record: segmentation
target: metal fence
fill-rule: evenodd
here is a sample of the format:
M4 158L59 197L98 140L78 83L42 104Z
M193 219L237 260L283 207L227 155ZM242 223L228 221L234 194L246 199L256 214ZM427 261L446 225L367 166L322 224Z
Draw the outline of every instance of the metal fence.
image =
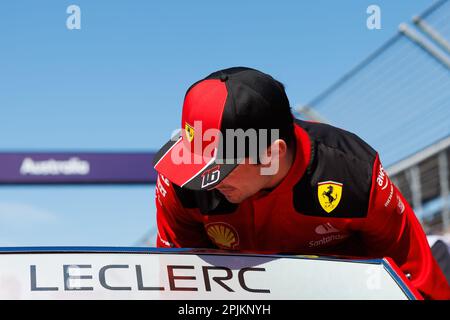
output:
M413 206L427 233L435 233L450 232L449 217L450 94L450 0L442 0L434 3L431 7L408 23L401 24L398 33L372 54L308 104L297 109L301 118L320 120L356 133L370 144L379 152L381 160L394 181L408 200Z
M442 0L436 2L428 9L407 24L400 24L398 32L382 46L309 103L297 108L297 117L326 122L353 132L371 144L380 154L381 159L391 178L413 207L427 233L439 233L450 232L450 198L449 193L450 173L450 0ZM154 244L157 229L153 229L138 241L137 245Z

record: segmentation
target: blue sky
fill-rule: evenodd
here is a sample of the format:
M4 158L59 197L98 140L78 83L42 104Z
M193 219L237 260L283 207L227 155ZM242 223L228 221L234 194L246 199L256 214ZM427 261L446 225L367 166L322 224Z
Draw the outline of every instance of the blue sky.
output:
M285 84L292 107L308 102L396 33L399 23L408 22L433 2L428 0L370 1L361 0L347 1L94 1L71 0L20 1L0 2L0 151L156 151L179 125L183 96L190 84L216 70L238 65L256 68L270 74ZM0 187L0 245L133 245L143 234L155 225L153 187L65 187ZM81 8L81 30L66 29L67 7L73 3ZM381 10L381 30L369 30L366 26L367 6L377 4Z

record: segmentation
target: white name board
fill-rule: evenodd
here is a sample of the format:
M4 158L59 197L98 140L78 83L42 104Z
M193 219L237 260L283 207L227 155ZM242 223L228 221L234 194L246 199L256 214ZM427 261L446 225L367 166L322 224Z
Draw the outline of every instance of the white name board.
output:
M58 253L32 252L4 253L0 253L0 299L136 299L233 300L349 299L409 299L414 297L406 284L399 278L385 259L360 261L292 256L237 255L211 254L140 252L125 253L121 252L68 252Z

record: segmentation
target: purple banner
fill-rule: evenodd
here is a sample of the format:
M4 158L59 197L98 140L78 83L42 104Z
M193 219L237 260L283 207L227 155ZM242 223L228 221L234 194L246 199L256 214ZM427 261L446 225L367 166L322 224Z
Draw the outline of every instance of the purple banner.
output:
M154 184L156 181L156 172L153 168L152 161L155 153L34 153L27 153L0 153L0 184L77 184L81 183L92 184Z

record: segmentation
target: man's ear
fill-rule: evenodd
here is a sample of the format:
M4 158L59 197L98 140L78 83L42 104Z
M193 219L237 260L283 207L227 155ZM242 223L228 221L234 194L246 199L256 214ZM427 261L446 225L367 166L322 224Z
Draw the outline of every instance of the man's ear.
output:
M285 141L281 139L276 139L270 146L266 151L261 159L261 175L274 175L278 173L280 167L281 161L287 154L287 145Z
M285 141L281 139L276 139L273 144L271 144L276 146L278 150L278 154L280 158L282 158L286 156L287 150L287 145Z
M268 164L275 160L278 160L286 156L287 150L287 145L285 141L281 139L277 139L267 148L266 152L262 155L261 159L261 163L264 164Z

